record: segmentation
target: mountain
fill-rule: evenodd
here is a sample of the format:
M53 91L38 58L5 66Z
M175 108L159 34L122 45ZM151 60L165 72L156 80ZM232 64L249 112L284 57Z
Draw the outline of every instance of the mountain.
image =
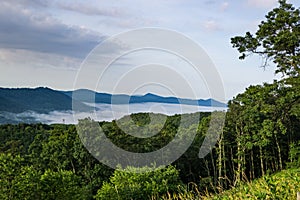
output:
M0 111L15 113L21 113L27 111L33 111L39 113L48 113L52 111L72 110L72 98L59 91L53 90L49 88L40 87L35 89L25 88L15 88L11 89L5 88L0 88ZM75 101L78 107L83 110L91 109L92 108L78 101Z
M26 88L0 88L0 112L20 113L28 111L31 111L39 113L48 113L52 111L65 111L72 110L72 97L77 108L81 111L90 111L94 108L85 103L94 103L117 104L150 103L148 102L157 103L180 104L190 105L221 107L226 107L226 104L217 101L212 99L202 100L182 99L174 97L164 97L150 93L143 95L135 95L131 96L122 94L116 94L98 93L87 89L83 89L72 91L59 91L44 87L39 87L34 89Z
M78 90L72 91L68 91L62 92L65 94L81 102L94 103L116 104L120 104L147 103L157 103L180 104L188 105L203 106L222 107L226 108L228 106L227 105L221 102L217 101L213 99L207 99L205 100L201 99L197 100L193 99L188 99L172 97L164 97L157 95L149 93L144 95L132 95L132 96L121 94L115 94L99 93L89 90L84 89L80 89Z

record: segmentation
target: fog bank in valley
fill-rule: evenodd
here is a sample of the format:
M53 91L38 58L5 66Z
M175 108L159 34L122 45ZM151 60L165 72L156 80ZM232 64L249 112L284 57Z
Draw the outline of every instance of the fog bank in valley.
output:
M141 112L146 113L159 113L169 115L189 113L192 113L200 111L203 112L209 112L217 110L224 110L224 108L198 106L186 105L174 104L152 103L140 103L136 104L123 105L101 104L88 104L96 109L92 112L82 112L76 113L72 111L54 111L47 114L43 114L30 111L25 112L16 114L17 113L0 112L0 123L4 124L5 123L41 123L52 124L56 123L75 124L78 122L78 119L83 119L88 117L97 121L111 121L115 119L119 119L124 116L129 115L133 113L137 113Z

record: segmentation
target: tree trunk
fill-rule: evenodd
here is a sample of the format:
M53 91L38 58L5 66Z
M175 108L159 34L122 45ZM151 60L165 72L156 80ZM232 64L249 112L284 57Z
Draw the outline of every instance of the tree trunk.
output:
M278 135L274 134L275 136L275 140L278 152L279 165L279 169L282 170L283 166L282 164L281 151L280 145L278 141L277 136Z
M227 178L227 175L226 162L225 148L225 144L223 142L222 149L223 147L222 153L223 151L223 174L224 178ZM227 187L227 181L224 181L225 185L226 189Z
M218 184L221 188L222 186L222 146L223 134L221 134L220 137L218 144Z
M265 174L264 169L263 156L262 148L263 147L259 146L260 158L261 172L263 177Z
M213 155L213 149L210 154L211 156L211 161L213 169L213 174L214 184L216 187L217 181L217 174L215 165Z
M240 174L241 176L241 155L239 155L240 153L240 143L238 143L238 150L237 148L238 156L238 162L236 174L235 184L234 185L239 182L240 182L241 178Z
M232 178L231 176L232 180L235 180L235 166L233 153L233 149L231 147L230 150L231 154L231 158L232 172Z
M250 178L252 180L254 180L255 176L255 171L254 162L253 151L253 147L251 150L251 155L250 153L251 159L251 163Z
M242 156L242 164L241 168L242 166L241 171L243 179L244 181L246 177L246 181L248 181L248 178L245 172L246 164L245 152L245 150L246 152L245 147L243 147L242 152L244 152Z

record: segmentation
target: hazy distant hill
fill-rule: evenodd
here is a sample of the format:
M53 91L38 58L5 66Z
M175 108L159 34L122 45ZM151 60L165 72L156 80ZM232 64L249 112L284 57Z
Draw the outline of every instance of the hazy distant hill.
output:
M145 103L159 103L180 104L205 106L222 107L226 107L226 104L216 101L212 99L204 100L179 99L175 97L164 97L148 93L148 94L141 96L137 95L132 96L120 94L115 95L104 93L97 93L93 91L84 89L72 91L59 91L43 87L33 89L25 88L16 88L12 89L4 88L0 88L0 111L15 113L21 113L27 111L33 111L39 113L48 113L52 111L63 111L72 110L72 98L74 98L74 102L77 104L76 108L85 111L93 109L84 103L103 103L110 104Z
M115 95L104 93L99 93L89 90L84 89L80 89L80 90L71 91L67 91L63 92L65 94L81 102L96 103L116 104L149 103L149 102L153 103L157 103L180 104L191 105L202 106L223 107L227 107L227 105L213 99L209 99L205 100L201 99L197 100L191 99L184 99L173 97L164 97L157 95L149 93L144 95L134 95L132 96L120 94L113 94Z
M35 89L23 88L16 88L10 89L4 88L0 88L0 111L3 111L15 113L19 113L27 111L34 111L38 113L48 113L52 111L72 110L72 98L59 91L53 90L48 88L40 87ZM83 109L88 109L88 106L80 102L75 102Z

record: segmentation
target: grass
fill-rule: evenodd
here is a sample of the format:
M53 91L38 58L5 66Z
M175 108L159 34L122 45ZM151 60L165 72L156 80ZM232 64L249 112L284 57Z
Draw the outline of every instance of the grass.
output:
M296 169L288 169L271 175L267 175L251 182L242 184L239 186L230 190L225 191L218 195L213 195L205 197L204 199L222 200L241 199L293 199L293 200L297 198L297 191L300 191L300 169L298 168Z
M208 194L204 196L201 192L195 190L196 187L194 186L194 192L192 192L187 188L181 188L178 193L174 194L168 194L162 197L152 197L152 200L156 200L160 199L165 200L196 200L200 199L211 200L225 200L248 199L268 199L273 200L280 199L288 199L295 200L297 197L297 191L300 191L300 168L294 168L292 169L283 170L277 173L271 175L267 175L261 178L255 180L251 182L243 183L241 185L225 191L219 194Z

